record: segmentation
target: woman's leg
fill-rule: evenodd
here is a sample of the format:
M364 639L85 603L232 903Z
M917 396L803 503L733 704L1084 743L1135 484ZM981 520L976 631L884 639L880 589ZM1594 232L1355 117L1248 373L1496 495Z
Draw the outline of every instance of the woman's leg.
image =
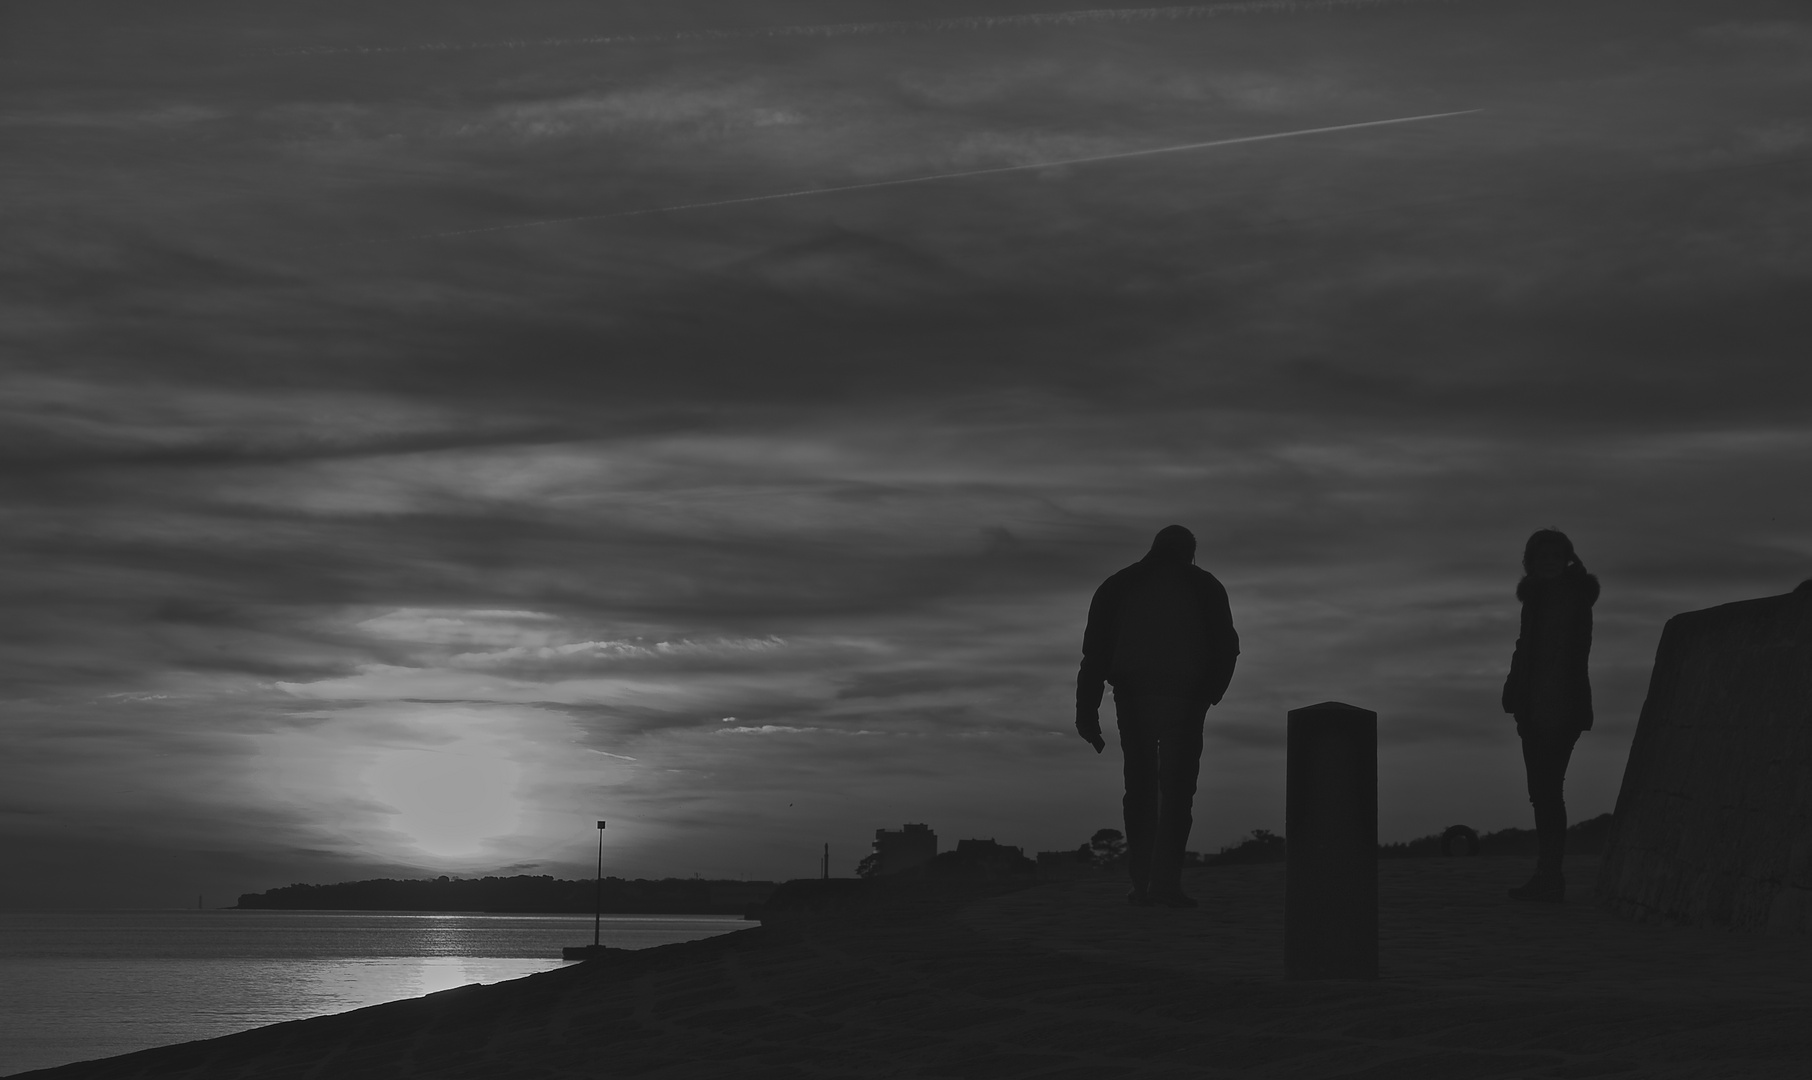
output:
M1570 730L1546 731L1519 724L1526 770L1528 795L1533 809L1538 844L1537 881L1564 886L1562 874L1567 825L1563 790L1565 772L1580 732Z

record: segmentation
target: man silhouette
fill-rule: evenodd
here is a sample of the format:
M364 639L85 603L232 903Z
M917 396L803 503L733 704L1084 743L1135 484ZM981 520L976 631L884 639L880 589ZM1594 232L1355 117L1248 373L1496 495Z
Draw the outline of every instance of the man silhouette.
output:
M1076 729L1100 753L1105 747L1098 714L1105 683L1111 683L1124 761L1124 819L1134 904L1195 907L1179 886L1183 852L1191 826L1206 710L1220 701L1231 679L1239 649L1225 589L1210 573L1193 565L1196 540L1187 528L1171 524L1160 531L1143 559L1109 577L1096 591L1090 605L1077 684Z

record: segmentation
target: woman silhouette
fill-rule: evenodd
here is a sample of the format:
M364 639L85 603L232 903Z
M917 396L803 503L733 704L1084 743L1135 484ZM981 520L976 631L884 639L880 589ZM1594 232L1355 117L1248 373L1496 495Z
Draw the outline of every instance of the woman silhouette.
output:
M1530 536L1523 555L1524 574L1515 592L1522 605L1519 635L1502 695L1503 711L1514 715L1526 765L1529 798L1533 808L1539 851L1535 874L1526 885L1508 891L1517 900L1563 902L1565 885L1562 869L1567 823L1563 794L1564 775L1579 733L1591 729L1593 716L1588 670L1592 631L1592 607L1599 594L1598 580L1586 571L1565 533L1545 528Z

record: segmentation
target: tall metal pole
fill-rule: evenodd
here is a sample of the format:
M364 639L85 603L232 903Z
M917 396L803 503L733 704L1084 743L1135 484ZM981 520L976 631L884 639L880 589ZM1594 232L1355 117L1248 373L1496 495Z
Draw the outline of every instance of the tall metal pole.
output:
M593 948L600 947L599 932L601 920L602 848L603 832L606 826L606 822L600 819L596 824L599 831L597 873L594 895L594 935Z

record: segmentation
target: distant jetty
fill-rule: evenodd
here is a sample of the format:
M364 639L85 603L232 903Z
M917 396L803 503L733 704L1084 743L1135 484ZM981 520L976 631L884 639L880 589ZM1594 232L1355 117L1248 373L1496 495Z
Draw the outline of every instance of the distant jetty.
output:
M595 906L605 914L676 914L740 916L764 903L778 887L775 882L686 878L646 879L560 880L547 875L510 877L397 879L374 879L323 885L297 884L239 896L237 909L272 910L461 911L496 913L549 913L592 914Z

